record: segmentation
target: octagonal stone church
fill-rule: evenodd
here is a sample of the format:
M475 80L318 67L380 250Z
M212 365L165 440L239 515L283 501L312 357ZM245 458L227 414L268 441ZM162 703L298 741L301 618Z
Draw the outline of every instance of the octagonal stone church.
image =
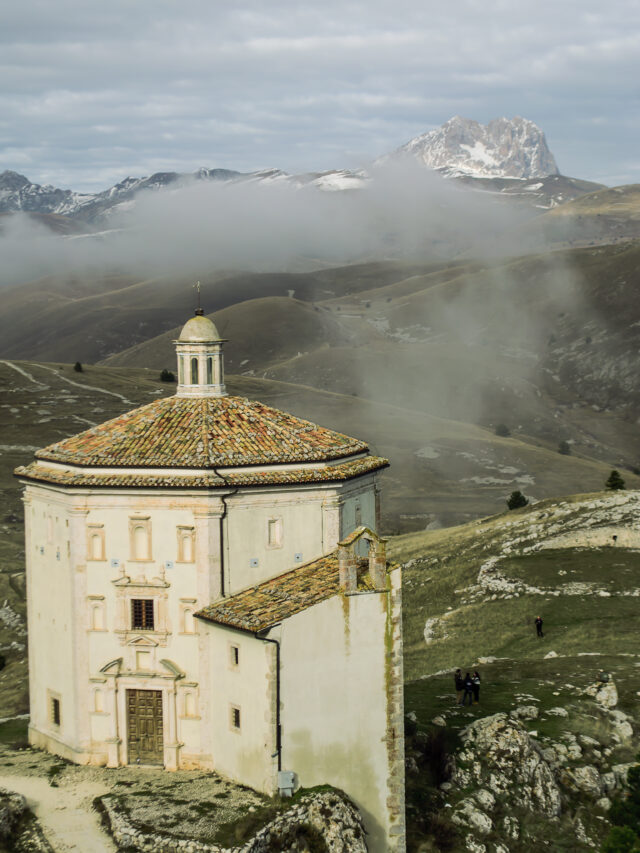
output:
M363 811L370 851L401 851L405 849L401 604L401 573L386 561L384 540L378 534L379 492L375 477L388 461L370 454L367 444L225 391L222 341L213 323L199 309L184 327L177 342L178 392L38 451L34 462L15 471L24 485L30 686L30 742L75 762L115 767L130 764L209 769L268 794L277 792L292 771L295 787L330 783L345 790Z

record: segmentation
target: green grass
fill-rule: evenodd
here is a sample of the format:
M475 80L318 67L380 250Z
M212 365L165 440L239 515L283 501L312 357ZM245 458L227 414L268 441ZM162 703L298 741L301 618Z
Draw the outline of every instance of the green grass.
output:
M546 549L536 553L505 560L501 565L508 576L521 580L529 585L543 587L553 587L574 582L591 583L608 591L616 591L640 588L640 552L627 550L620 547L605 548Z
M12 719L0 724L0 743L15 745L26 745L28 741L28 719Z

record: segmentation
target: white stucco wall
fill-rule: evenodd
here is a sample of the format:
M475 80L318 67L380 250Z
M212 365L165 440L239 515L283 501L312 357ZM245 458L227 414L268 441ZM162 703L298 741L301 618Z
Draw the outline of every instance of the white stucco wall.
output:
M64 496L47 494L35 489L25 502L27 537L26 545L27 579L27 610L29 637L29 665L31 725L56 741L67 742L73 747L77 746L77 708L74 672L75 646L73 630L73 586L69 563L69 535L67 502ZM61 725L56 727L52 722L50 702L53 694L60 700Z
M275 653L273 645L259 640L251 635L203 622L200 629L205 633L210 649L210 681L212 689L208 717L205 722L212 732L213 767L216 771L265 793L273 794L275 781L273 753L275 749ZM231 723L231 706L240 709L240 730L234 729ZM237 667L231 663L230 646L238 647L239 661Z
M390 593L366 593L332 598L285 621L281 627L282 651L281 687L282 695L283 769L295 771L301 787L329 783L345 790L361 809L369 835L368 843L371 853L400 849L389 842L390 817L387 806L389 791L390 763L386 742L391 704L387 662L390 651Z

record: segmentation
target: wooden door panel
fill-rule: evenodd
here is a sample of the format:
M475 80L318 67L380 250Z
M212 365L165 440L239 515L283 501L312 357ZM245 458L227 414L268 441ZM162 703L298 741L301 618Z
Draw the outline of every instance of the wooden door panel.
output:
M127 689L127 698L128 760L130 764L163 764L163 730L162 691L150 690L137 690Z

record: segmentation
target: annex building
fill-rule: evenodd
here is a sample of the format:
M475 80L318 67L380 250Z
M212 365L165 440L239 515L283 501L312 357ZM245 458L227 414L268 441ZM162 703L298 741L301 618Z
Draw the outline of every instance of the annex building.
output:
M400 569L387 564L384 540L378 535L379 493L376 478L388 461L370 454L367 444L248 399L226 395L221 341L214 324L199 311L185 325L177 342L178 384L175 396L160 399L37 452L35 462L15 472L24 485L31 719L30 742L73 761L114 767L130 764L209 769L270 795L286 785L289 770L297 787L328 783L346 790L363 812L371 851L404 851L404 764Z

